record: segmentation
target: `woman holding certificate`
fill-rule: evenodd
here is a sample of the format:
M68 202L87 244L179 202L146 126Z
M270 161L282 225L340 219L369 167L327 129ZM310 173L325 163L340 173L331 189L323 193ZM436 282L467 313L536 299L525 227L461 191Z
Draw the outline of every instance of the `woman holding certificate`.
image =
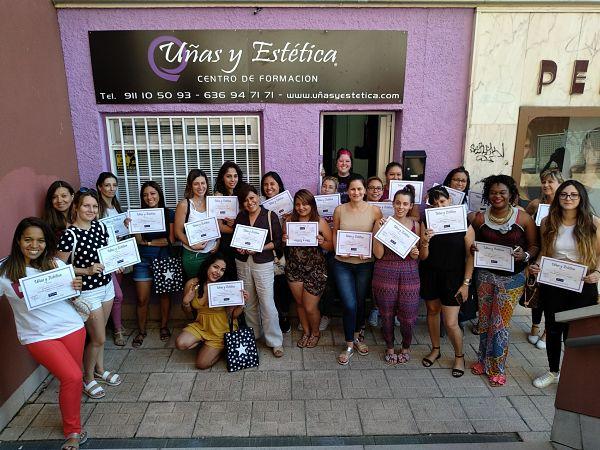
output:
M294 210L286 224L286 231L282 240L287 244L288 252L285 274L297 306L297 311L304 333L296 345L301 348L315 348L320 338L320 321L319 300L326 286L327 278L327 262L323 250L329 251L333 250L331 230L325 220L319 216L314 195L305 189L297 191L294 197Z
M282 231L277 215L267 210L259 204L259 194L253 186L245 184L240 189L238 195L239 203L242 208L235 221L235 234L232 240L232 246L236 247L236 262L238 279L244 282L244 286L248 293L248 300L246 304L246 317L249 326L253 328L257 339L264 333L266 345L271 347L275 357L283 357L283 338L273 297L274 275L273 263L274 259L274 251L280 251L282 243ZM236 241L236 235L245 236Z
M542 388L559 381L560 372L561 340L566 341L569 329L568 324L556 322L555 313L597 304L598 294L597 284L600 279L600 220L593 215L587 191L584 185L575 180L568 180L560 185L550 207L549 215L543 220L541 225L542 249L537 263L530 266L530 271L538 276L540 299L543 301L547 336L546 348L549 364L549 371L532 381L535 387ZM564 262L566 266L573 263L583 266L578 280L568 276L571 271L566 268L560 268L560 278L554 278L555 283L548 284L544 266L546 262Z
M462 166L456 168L451 170L447 175L443 183L443 185L457 191L463 192L464 196L462 202L463 203L467 203L468 199L468 194L470 187L470 176L468 171Z
M90 312L86 324L89 340L84 353L84 392L89 398L97 399L105 396L105 390L97 383L102 383L112 386L121 384L121 378L118 374L104 369L104 353L105 329L112 307L114 296L114 287L110 275L103 274L104 267L100 262L97 249L108 245L108 233L106 227L96 220L98 212L98 197L95 190L82 188L75 194L72 209L72 225L63 232L58 245L58 257L65 262L70 261L73 265L76 275L82 276L82 282L81 299L89 306Z
M336 154L336 174L334 175L338 181L338 192L341 196L341 203L346 203L349 201L348 192L347 193L350 178L352 174L352 153L348 149L340 148Z
M347 191L349 202L338 206L334 212L334 220L333 237L336 254L333 271L343 305L343 323L346 345L345 350L338 355L337 362L341 365L347 365L355 349L362 355L368 354L368 347L361 339L361 332L365 324L365 298L369 293L373 269L373 261L371 247L371 234L374 224L382 218L382 213L378 207L368 204L364 199L366 191L366 184L364 178L359 175L352 175L349 180Z
M491 386L501 386L506 383L505 366L509 345L509 329L514 307L523 293L525 281L524 271L529 259L537 256L538 248L536 227L531 217L524 211L514 206L518 198L518 188L513 178L506 175L495 175L484 178L483 199L488 206L485 212L477 212L472 222L477 242L471 247L475 257L475 265L478 269L476 283L479 306L479 321L480 341L478 362L470 368L473 374L487 374ZM465 278L465 284L472 281Z
M184 195L184 199L180 201L176 208L175 217L175 237L183 243L183 254L182 259L184 271L187 279L195 277L204 260L205 260L210 252L215 252L218 248L219 239L214 239L190 245L185 231L184 224L198 221L208 217L206 199L208 193L208 178L204 171L197 169L193 169L188 173Z
M151 288L154 281L152 270L153 261L159 258L169 257L168 247L174 240L174 212L165 206L163 191L156 181L147 181L142 186L140 192L140 202L142 209L151 208L162 208L164 212L164 218L167 230L162 232L140 233L136 234L135 238L138 246L141 261L133 267L133 278L135 282L137 298L137 305L136 309L138 330L136 335L132 341L132 347L136 348L141 346L147 334L146 328L148 308L151 295ZM168 293L162 293L160 299L161 323L159 333L161 341L166 341L172 336L168 324L171 301Z
M46 194L44 205L44 209L42 217L44 221L48 223L55 234L58 238L69 224L70 216L70 210L74 196L74 189L68 182L58 180L52 183L49 187Z
M88 438L81 427L81 385L82 373L81 368L83 351L86 335L82 319L67 299L29 310L18 282L23 278L37 275L56 268L65 268L65 264L52 256L56 250L56 239L49 225L37 218L27 218L20 222L15 231L9 256L0 262L0 297L5 296L12 308L19 342L24 345L35 360L49 370L60 381L59 402L62 419L63 432L66 440L61 449L74 450ZM72 287L78 291L82 288L81 276L73 280ZM4 360L5 367L11 362Z
M403 180L403 170L402 165L398 162L393 161L388 163L385 170L386 183L384 187L382 196L380 201L390 201L394 200L390 197L390 182L393 180ZM418 205L415 204L408 216L411 217L418 221L420 220L420 213Z
M419 239L420 229L420 223L409 216L414 205L415 197L415 191L411 184L396 192L393 199L394 211L393 219L397 221L405 228L415 235L415 242L406 256L402 257L375 238L373 244L373 252L376 258L373 279L373 296L378 307L382 325L382 333L386 344L385 363L389 365L402 364L410 361L410 347L417 318L419 303L419 291L420 285L418 265L419 250L416 245ZM394 315L399 319L402 338L402 347L400 353L396 354L394 350ZM379 219L373 229L373 234L377 233L386 223L386 219Z

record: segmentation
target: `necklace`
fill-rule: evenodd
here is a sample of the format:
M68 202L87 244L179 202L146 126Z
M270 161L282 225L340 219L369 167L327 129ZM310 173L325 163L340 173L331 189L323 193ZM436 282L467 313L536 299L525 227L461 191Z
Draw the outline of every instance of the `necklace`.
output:
M489 216L490 221L496 224L501 225L506 223L511 217L513 213L513 208L509 206L509 210L507 214L503 217L499 218L493 215L492 214L490 210L488 217Z

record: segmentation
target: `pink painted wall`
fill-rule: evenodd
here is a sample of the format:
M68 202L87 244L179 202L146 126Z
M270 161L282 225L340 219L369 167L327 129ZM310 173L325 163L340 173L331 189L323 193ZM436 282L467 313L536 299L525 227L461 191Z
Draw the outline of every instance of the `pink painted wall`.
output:
M104 136L103 113L206 113L257 112L262 114L263 140L263 171L278 170L291 192L303 186L315 190L318 182L320 113L324 111L346 111L375 110L396 111L396 136L394 154L398 160L402 150L424 149L428 151L427 183L441 182L448 170L462 163L462 152L466 121L471 42L474 9L414 8L265 8L255 15L252 8L213 8L175 9L144 9L62 10L58 11L81 180L83 185L91 185L99 172L108 168L110 164ZM87 31L92 30L126 30L131 29L328 29L351 30L404 30L408 32L408 45L404 104L356 105L309 104L303 105L268 104L226 105L179 104L143 105L96 105L93 86Z

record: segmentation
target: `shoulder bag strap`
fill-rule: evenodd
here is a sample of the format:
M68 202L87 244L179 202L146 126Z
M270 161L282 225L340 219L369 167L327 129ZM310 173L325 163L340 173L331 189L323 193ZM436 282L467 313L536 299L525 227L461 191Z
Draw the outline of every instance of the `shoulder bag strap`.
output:
M274 242L273 237L272 227L271 216L271 212L272 211L268 210L268 216L269 230L270 234L271 242ZM277 262L278 258L275 249L272 250L273 253L275 262Z
M73 229L67 228L65 231L70 233L72 235L73 239L73 245L69 260L71 264L74 264L76 248L77 246L77 238L76 234Z

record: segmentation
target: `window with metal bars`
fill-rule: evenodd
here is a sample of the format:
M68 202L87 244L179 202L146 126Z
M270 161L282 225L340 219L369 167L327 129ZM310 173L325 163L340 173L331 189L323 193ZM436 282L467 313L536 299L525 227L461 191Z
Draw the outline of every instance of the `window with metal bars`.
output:
M260 162L260 124L258 116L111 116L106 118L106 123L112 171L117 175L119 184L118 196L121 203L129 208L140 208L140 187L145 181L153 180L159 183L164 191L166 205L173 208L183 196L188 172L194 168L201 168L209 177L210 193L213 189L215 178L222 164L226 161L235 161L243 171L245 181L259 188L261 175Z

